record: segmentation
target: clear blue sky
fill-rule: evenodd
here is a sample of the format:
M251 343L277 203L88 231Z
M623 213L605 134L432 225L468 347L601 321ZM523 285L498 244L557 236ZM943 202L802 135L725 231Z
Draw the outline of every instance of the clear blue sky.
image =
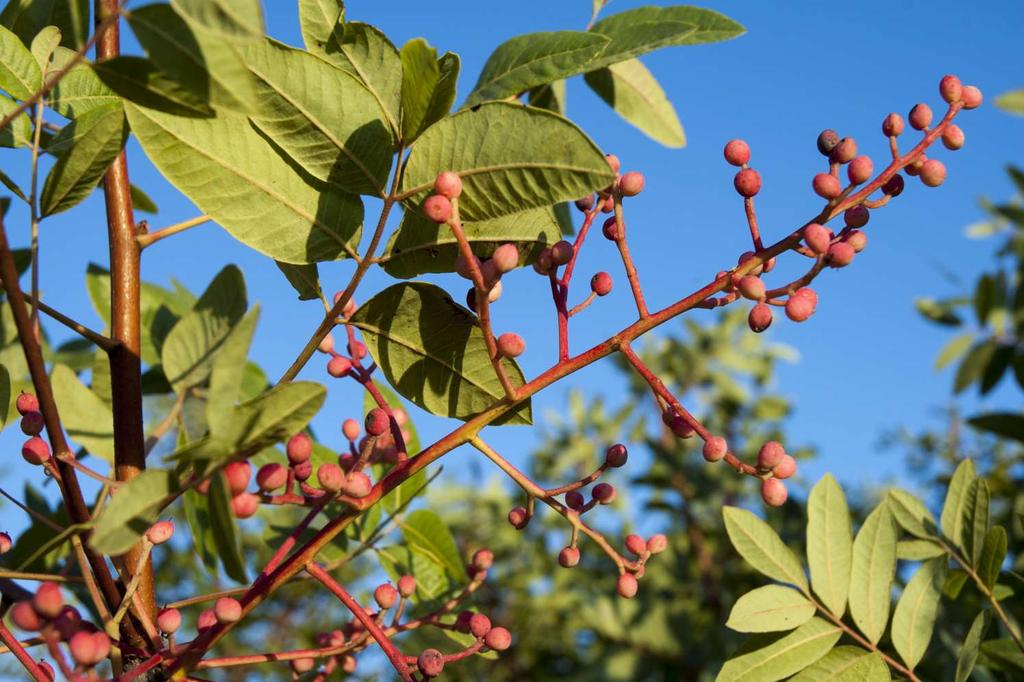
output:
M647 191L629 207L632 247L652 305L659 308L707 281L748 246L742 206L732 188L733 169L721 159L722 145L734 136L746 138L765 185L757 203L763 232L771 242L819 210L809 179L825 165L813 146L816 134L826 126L855 137L879 167L887 152L878 126L889 111L905 112L919 100L941 108L936 85L943 73L955 73L984 89L987 105L962 117L967 143L960 153L938 152L949 168L949 180L940 189L926 189L914 180L892 206L875 214L868 229L870 245L851 267L819 279L820 305L812 321L798 326L779 319L767 336L800 349L800 362L781 371L777 387L797 404L789 432L796 442L817 444L822 457L801 472L805 483L829 468L848 481L902 476L905 467L897 453L877 450L881 431L902 424L921 428L949 397L951 376L933 372L933 359L948 335L922 322L911 306L915 296L955 292L943 274L947 270L968 281L988 263L993 244L966 240L962 229L980 217L977 197L1007 198L1012 190L1002 169L1008 161L1024 162L1024 122L989 107L993 95L1024 84L1024 63L1018 42L1024 14L1022 3L915 2L799 3L711 2L702 5L722 11L746 26L749 33L725 44L664 50L643 58L679 110L690 143L682 150L666 150L622 122L577 79L569 83L569 114L604 148L647 175ZM393 2L349 2L348 18L377 24L399 45L417 35L461 55L460 99L469 91L491 49L519 33L582 27L589 16L590 0L525 1L516 3L451 0L445 3ZM234 261L245 271L251 300L262 303L263 313L254 346L255 358L273 379L287 367L323 314L318 302L299 303L272 262L239 246L217 227L205 226L160 243L144 254L144 279L166 285L176 277L198 293L224 264ZM87 262L108 263L102 201L98 193L76 211L45 221L42 237L42 278L45 301L90 324L98 325L82 283ZM523 367L530 377L549 366L555 353L553 316L544 280L525 270L510 278L496 313L498 331L521 331L529 343ZM572 345L576 353L632 321L634 310L609 244L597 238L579 269L582 286L597 269L610 269L619 289L575 321ZM129 146L132 178L156 199L162 212L149 220L154 229L194 216L197 209L160 180L135 143ZM333 383L327 405L315 423L328 443L340 444L339 423L359 410L349 386ZM267 27L274 38L301 44L293 2L268 1ZM599 364L570 382L590 393L615 391L622 384L609 366ZM528 429L509 427L493 438L498 446L526 454L534 441ZM569 382L535 398L535 414L562 409ZM321 267L326 289L340 288L353 268L349 262ZM454 426L413 412L427 443ZM12 210L7 227L16 243L28 239L24 210ZM12 461L21 438L14 427L1 436ZM364 283L363 292L382 288L388 279L376 272ZM324 381L322 355L302 375ZM24 178L6 151L0 160L11 175ZM616 12L646 3L615 0L607 12ZM465 283L447 276L438 280L460 295ZM453 463L463 462L473 455L455 453ZM68 336L51 324L58 341Z

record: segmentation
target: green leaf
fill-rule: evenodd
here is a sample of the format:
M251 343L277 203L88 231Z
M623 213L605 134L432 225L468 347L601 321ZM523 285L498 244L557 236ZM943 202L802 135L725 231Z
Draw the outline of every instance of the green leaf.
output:
M358 309L349 322L361 330L370 353L393 387L404 397L433 414L467 420L505 397L504 392L494 372L478 321L469 311L458 305L441 289L431 284L415 282L396 284L379 293ZM508 423L529 424L532 418L530 400L519 403L516 410L498 419L495 424ZM522 372L514 361L505 358L502 363L513 385L520 386L525 382Z
M566 80L558 80L553 82L533 88L528 92L528 101L530 106L545 109L564 116L566 109Z
M981 644L981 651L984 656L982 663L989 666L993 663L997 664L999 668L1019 675L1024 672L1024 655L1017 644L1012 638L1007 637L1000 639L990 640Z
M929 320L935 323L946 326L959 326L963 323L961 319L953 310L953 304L946 301L940 302L930 298L917 298L914 304L918 312Z
M120 56L93 64L92 70L102 87L115 94L115 101L125 100L146 108L185 117L210 117L215 114L210 105L186 89L179 83L161 72L147 59L130 56Z
M317 263L297 265L275 261L275 263L298 294L299 300L317 300L322 296L322 292Z
M730 39L745 33L745 28L724 15L710 10L689 6L655 7L651 6L633 9L610 16L594 25L590 31L608 37L611 41L591 68L597 68L621 62L664 47L702 44Z
M235 409L230 419L223 423L227 430L222 435L226 441L233 444L233 450L247 454L253 454L282 441L303 430L323 405L327 391L322 385L312 382L296 381L274 387L253 399L242 404Z
M897 543L897 558L902 560L917 561L925 560L937 557L946 554L945 550L937 542L928 540L913 538L915 539L901 540Z
M948 599L953 600L957 599L968 578L967 573L961 569L954 569L949 571L945 582L942 589L944 594Z
M974 463L969 459L965 459L960 462L951 478L940 519L940 527L944 536L950 540L956 547L963 547L963 530L964 508L967 498L967 492L971 484L976 477Z
M6 427L12 398L11 381L9 372L5 366L0 365L0 430Z
M1014 346L997 344L988 362L982 370L981 379L979 386L980 395L987 395L992 389L996 387L1009 368L1014 355Z
M168 4L151 4L126 12L128 21L149 58L158 69L200 99L216 108L222 107L241 114L255 111L261 104L257 96L254 80L233 43L197 24L188 22Z
M16 99L23 100L27 99L42 87L42 74L39 64L17 35L3 26L0 26L0 87Z
M1002 526L993 526L987 534L978 566L977 573L985 585L991 589L995 587L1000 575L1002 565L1006 557L1007 549L1007 532Z
M130 192L133 208L137 211L155 214L159 212L157 205L143 190L132 183L130 186Z
M487 60L476 84L464 103L462 108L469 108L486 101L504 99L538 86L584 72L597 56L601 54L611 42L608 37L594 33L579 31L559 31L534 33L517 36L498 46Z
M432 187L438 171L449 170L457 172L463 180L463 193L459 199L460 217L470 221L492 218L563 201L571 201L610 184L614 177L604 155L582 132L567 120L549 112L508 103L492 102L473 110L464 110L442 120L427 130L414 146L406 165L401 191L413 196L411 201L418 204Z
M824 656L789 681L794 682L887 682L891 679L888 668L884 660L877 652L867 651L856 646L845 645L836 647Z
M913 670L923 657L930 642L935 625L936 615L942 587L947 571L948 560L945 556L922 563L906 586L894 610L891 629L891 639L896 650L909 669Z
M944 368L952 362L960 358L968 349L975 337L974 332L969 332L964 334L953 337L942 349L936 359L935 367L937 371Z
M997 412L980 415L970 418L967 421L973 428L994 434L1000 437L1024 442L1024 415L1013 413L1001 413Z
M889 610L891 598L891 586L895 575L896 559L896 531L892 513L884 501L868 515L853 543L853 558L849 599L850 612L856 625L874 645L882 636L889 618Z
M405 541L414 554L418 554L426 557L445 570L452 582L457 583L463 581L465 574L465 566L460 557L451 533L437 514L431 510L421 509L408 514L399 524Z
M251 311L231 328L220 347L213 356L210 373L210 380L206 403L206 419L211 433L215 436L227 431L231 422L237 418L234 409L239 396L246 367L246 363L252 339L259 316L259 307L257 303Z
M976 286L972 302L979 327L984 327L995 302L995 280L990 274L984 274L979 277Z
M808 499L807 554L811 583L815 593L833 614L841 617L845 610L849 589L852 554L852 539L850 513L844 493L832 475L827 473L813 488Z
M392 158L392 137L383 120L383 112L373 95L356 77L304 51L267 39L247 45L243 51L247 66L256 78L260 107L251 117L257 128L300 167L318 180L329 182L350 192L381 196L387 180Z
M977 343L970 349L958 368L954 382L954 393L960 393L981 377L982 372L988 365L996 349L997 344L994 339L988 339Z
M326 56L333 63L359 78L375 96L383 110L396 140L400 138L401 104L401 94L403 71L399 52L382 31L373 26L358 22L337 23L326 47Z
M767 632L791 630L801 625L815 615L816 607L803 595L794 589L779 585L768 585L753 590L740 597L732 608L726 626L738 632Z
M265 31L260 0L172 0L172 5L178 14L207 30L212 34L229 41L250 41L262 39Z
M344 11L342 0L298 0L300 26L304 44L309 51L316 52L323 52L335 29L343 19Z
M420 37L406 42L400 53L403 71L401 108L402 122L402 140L407 145L414 141L425 129L448 114L455 99L457 79L461 67L458 55L448 52L439 59L434 48Z
M7 189L27 203L29 201L20 187L8 176L0 169L0 181ZM5 214L9 206L10 199L5 197L0 200L0 215ZM1 138L3 133L0 133Z
M983 609L974 619L958 655L955 678L955 682L966 682L970 676L977 659L981 642L988 627L991 617L991 612Z
M608 105L626 121L654 140L670 148L682 148L686 142L684 131L673 106L658 82L646 67L638 59L631 59L585 74L585 81Z
M60 29L55 26L46 26L32 40L30 46L30 51L35 59L40 68L41 73L45 74L51 58L61 41L61 34Z
M103 82L87 61L83 61L66 73L48 95L47 105L65 118L74 119L92 109L121 104L121 98ZM73 57L74 53L66 48L56 48L54 62L68 63Z
M219 562L216 553L208 506L209 502L208 495L202 495L193 489L184 493L181 497L183 509L188 525L195 553L199 556L210 575L217 576L219 569Z
M54 366L51 375L51 382L63 425L69 437L92 454L99 457L111 465L114 461L114 434L113 417L111 409L105 402L82 383L71 369L59 364Z
M90 0L9 0L0 16L0 23L15 33L24 44L29 44L33 37L48 25L53 25L61 31L61 44L66 48L77 49L84 46L92 29L90 21Z
M797 557L769 525L747 510L727 506L722 510L728 535L736 551L756 570L770 578L793 585L806 592L808 588L807 578Z
M149 468L119 488L96 520L89 544L98 554L121 555L134 545L157 519L162 509L172 500L179 490L178 479L171 471Z
M31 121L27 114L23 112L15 117L8 126L0 130L0 147L31 147L33 130ZM0 95L0 117L6 116L19 107L17 103L4 95Z
M68 145L59 155L44 184L40 198L40 208L43 216L49 216L72 208L90 195L107 169L123 148L129 131L122 106L116 105L108 107L92 109L80 115L62 129L51 144L51 148Z
M716 678L716 682L772 682L786 678L802 670L827 654L843 634L839 627L818 618L813 618L795 630L765 647L733 658L726 662Z
M963 547L965 558L972 567L977 567L981 558L986 537L989 530L989 517L990 493L988 485L984 479L976 478L971 483L966 492L963 508Z
M413 211L406 211L399 227L392 235L379 261L384 270L393 277L406 279L426 273L453 272L458 252L458 244L448 224L438 224ZM474 253L481 258L489 258L498 246L505 243L515 243L519 249L520 266L532 263L544 247L559 240L560 230L551 208L539 208L483 221L463 221L462 227Z
M210 119L179 118L128 104L126 108L132 129L150 159L166 178L237 239L257 251L280 261L298 264L343 258L354 254L360 238L363 209L361 201L333 184L315 188L269 145L244 118L222 114Z
M228 576L239 583L247 583L248 579L236 521L231 508L231 498L224 475L217 475L211 481L208 497L209 501L208 506L210 528L216 552Z
M995 106L1013 114L1024 115L1024 88L1019 90L1009 91L998 96L994 100Z
M889 508L892 512L897 524L909 533L919 538L934 538L936 533L936 525L934 517L921 501L909 492L899 489L891 489L888 494Z

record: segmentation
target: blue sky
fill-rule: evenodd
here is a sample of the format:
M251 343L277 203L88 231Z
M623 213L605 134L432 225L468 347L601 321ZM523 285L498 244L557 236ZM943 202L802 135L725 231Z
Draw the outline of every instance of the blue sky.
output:
M826 273L817 286L821 298L816 315L802 326L779 319L766 336L799 349L800 362L781 369L776 387L798 406L788 430L795 442L817 444L822 456L800 472L804 486L829 469L846 481L905 477L903 458L876 446L882 431L902 424L922 428L948 399L952 377L933 372L934 357L948 335L922 321L912 309L915 296L956 292L945 276L947 270L969 283L989 263L993 243L966 240L963 227L982 217L976 201L982 195L1004 200L1013 191L1002 169L1010 161L1024 162L1024 122L988 106L995 94L1024 85L1024 62L1018 45L1024 3L907 2L875 3L702 3L745 24L749 33L728 43L664 50L643 58L679 111L690 144L680 151L663 148L621 121L577 79L569 82L569 114L600 146L647 175L647 190L628 207L632 248L652 307L659 308L699 287L748 247L742 205L732 188L733 169L721 158L723 143L737 136L748 140L765 185L757 202L765 240L777 239L820 210L809 180L825 166L813 143L825 126L855 137L879 168L888 150L878 127L889 110L905 113L919 100L941 109L936 83L944 73L955 73L986 92L986 106L961 117L968 143L960 153L936 152L950 170L945 186L929 190L913 180L899 200L871 217L868 249L846 270ZM299 303L271 261L240 246L218 228L206 225L155 245L144 256L144 278L165 285L174 277L198 292L229 261L245 271L251 301L260 301L263 310L253 356L275 379L289 364L323 314L319 303ZM349 1L348 18L378 24L397 44L421 35L437 48L461 54L460 99L469 91L490 51L501 42L520 33L583 27L589 15L590 0L500 2L390 3ZM45 301L88 324L99 325L82 284L87 262L108 263L102 197L97 193L78 209L45 222L42 229L42 280ZM529 377L549 367L555 356L554 318L544 280L525 270L509 278L496 313L496 330L522 332L529 346L522 363ZM631 322L635 312L610 244L596 238L579 268L580 299L592 272L607 268L617 280L617 290L574 321L572 348L577 353ZM199 211L160 179L135 143L129 146L132 179L154 197L162 210L149 221L153 229L192 217ZM623 384L607 363L595 366L535 398L535 414L563 409L569 386L612 394ZM340 445L340 422L360 409L351 386L332 381L327 405L315 423L328 443ZM300 44L294 3L277 0L266 4L268 32L287 43ZM493 437L498 448L525 455L534 441L530 431L508 426ZM325 289L340 289L353 269L349 262L322 266ZM455 425L414 412L422 436L429 442ZM14 208L6 221L13 241L27 241L26 212ZM21 439L15 429L7 429L1 440L13 458ZM301 376L323 382L323 358L318 356ZM377 291L389 282L381 272L370 275L361 291ZM769 283L782 281L803 259L792 255ZM0 160L11 176L26 177L8 152ZM460 297L465 283L445 276L438 279ZM616 12L646 3L615 0L606 11ZM474 455L456 452L453 465ZM69 337L51 324L58 341ZM992 400L1012 395L1003 387ZM377 208L367 203L368 221Z

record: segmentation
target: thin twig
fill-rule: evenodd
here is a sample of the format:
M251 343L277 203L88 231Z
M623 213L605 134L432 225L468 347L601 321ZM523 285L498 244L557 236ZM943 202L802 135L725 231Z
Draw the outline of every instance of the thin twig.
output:
M135 237L140 249L144 249L149 246L161 240L189 229L203 224L212 220L211 216L205 215L200 216L171 225L158 231L139 234Z

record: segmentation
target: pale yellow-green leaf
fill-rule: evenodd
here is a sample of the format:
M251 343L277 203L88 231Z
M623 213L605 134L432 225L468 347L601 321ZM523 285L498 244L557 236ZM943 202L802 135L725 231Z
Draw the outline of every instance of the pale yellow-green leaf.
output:
M852 537L850 513L844 493L832 475L827 473L813 488L808 500L807 546L806 550L810 572L811 586L827 608L834 614L841 617L845 610L849 590L852 555Z
M728 535L737 552L754 568L763 574L778 581L791 584L806 592L808 588L807 579L798 558L769 525L747 510L727 506L722 510Z
M877 643L884 633L889 619L892 583L895 575L896 559L896 533L895 522L887 505L884 501L869 514L854 540L849 597L849 609L855 624L872 643Z
M780 585L767 585L753 590L740 597L732 608L726 626L738 632L769 632L791 630L801 625L812 617L817 609L805 596L792 588Z
M795 630L765 647L730 659L724 665L716 678L716 682L773 682L783 679L800 671L826 655L843 634L839 627L820 618L813 618Z
M913 670L924 656L932 636L942 587L947 571L948 558L941 557L922 563L905 588L894 610L891 629L891 639L895 648L908 668Z
M110 464L114 463L114 437L113 416L110 408L104 401L81 382L72 370L65 366L57 364L52 370L51 381L62 423L70 439L94 455Z
M887 682L891 679L887 664L878 653L865 650L855 646L844 645L836 647L826 655L791 679L791 682Z
M585 82L625 120L656 141L670 148L682 148L687 140L675 109L657 80L638 59L631 59L585 74Z

